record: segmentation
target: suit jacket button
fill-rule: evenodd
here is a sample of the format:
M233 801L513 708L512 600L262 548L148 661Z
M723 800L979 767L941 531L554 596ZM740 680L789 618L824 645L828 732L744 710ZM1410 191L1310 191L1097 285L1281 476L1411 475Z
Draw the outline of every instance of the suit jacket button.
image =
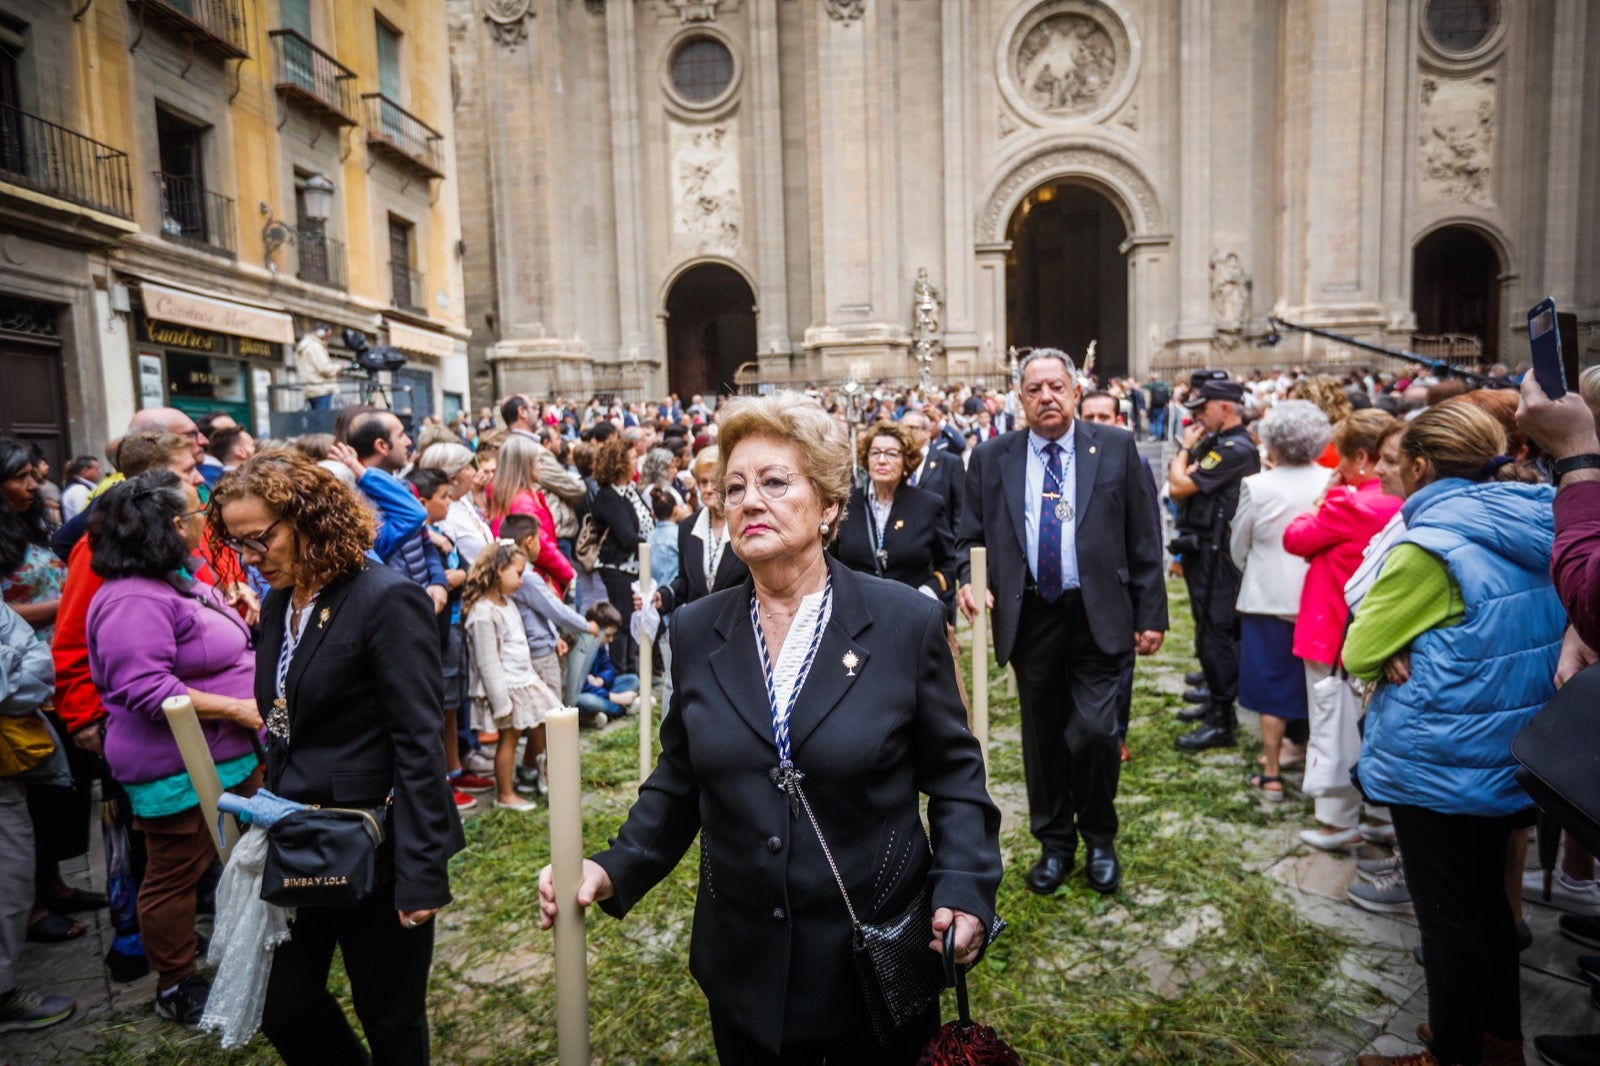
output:
M783 922L786 917L785 911L781 908L774 908L772 915L774 920L778 922Z
M767 840L766 845L769 852L776 854L782 849L782 840L777 836L772 836Z

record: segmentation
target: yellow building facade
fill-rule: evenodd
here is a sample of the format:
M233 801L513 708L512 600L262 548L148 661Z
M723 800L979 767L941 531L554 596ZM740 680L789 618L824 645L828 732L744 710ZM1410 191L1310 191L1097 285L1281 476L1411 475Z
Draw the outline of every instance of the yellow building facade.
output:
M261 437L324 428L306 406L295 365L295 342L322 324L335 356L390 347L405 365L341 382L338 403L373 397L414 415L450 417L469 395L445 0L7 0L0 7L0 433L38 442L54 461L102 447L142 407L172 405L193 413L224 410Z

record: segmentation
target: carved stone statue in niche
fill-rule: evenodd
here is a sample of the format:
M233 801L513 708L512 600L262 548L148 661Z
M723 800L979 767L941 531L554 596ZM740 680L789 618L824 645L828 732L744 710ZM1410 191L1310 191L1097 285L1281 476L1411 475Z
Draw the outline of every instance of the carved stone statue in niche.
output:
M667 0L670 6L677 11L681 23L706 22L714 22L716 18L717 8L721 0Z
M863 16L865 12L866 0L825 0L825 9L830 19L848 25Z
M531 14L531 0L482 0L485 20L496 43L502 46L513 49L527 40L527 21Z
M675 126L673 130L673 174L675 209L674 228L676 234L691 239L699 251L731 254L738 249L742 225L742 206L738 181L736 134L730 122L705 127Z
M1043 19L1026 34L1016 52L1015 80L1025 97L1035 106L1047 112L1075 112L1092 110L1114 85L1117 68L1116 48L1109 34L1095 19L1076 13L1064 13Z
M1443 198L1465 204L1486 204L1490 201L1496 107L1496 76L1488 74L1470 80L1424 77L1420 84L1417 158L1420 178L1424 186Z
M913 353L918 363L919 376L926 386L931 376L932 361L943 349L941 319L941 294L931 283L926 268L919 268L914 286L913 321Z
M1250 312L1250 301L1253 282L1246 274L1237 252L1213 252L1210 262L1210 285L1213 319L1217 334L1217 345L1220 350L1228 351L1238 347Z

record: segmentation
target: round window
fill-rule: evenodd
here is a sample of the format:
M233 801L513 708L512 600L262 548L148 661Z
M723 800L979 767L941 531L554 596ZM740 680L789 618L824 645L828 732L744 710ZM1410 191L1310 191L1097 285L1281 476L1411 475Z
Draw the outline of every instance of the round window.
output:
M1425 9L1425 23L1429 39L1443 52L1459 54L1471 52L1486 41L1497 25L1499 12L1497 0L1428 0Z
M694 37L682 44L673 55L671 66L671 78L674 89L686 101L692 104L703 104L715 100L727 90L734 77L734 59L728 48L720 41L711 37Z

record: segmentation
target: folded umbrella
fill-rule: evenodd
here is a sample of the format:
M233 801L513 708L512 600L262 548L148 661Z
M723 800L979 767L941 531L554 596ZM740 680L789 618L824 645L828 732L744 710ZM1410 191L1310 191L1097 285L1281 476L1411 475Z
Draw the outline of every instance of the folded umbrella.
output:
M954 985L957 995L958 1019L945 1024L923 1051L918 1061L918 1066L1020 1066L1021 1060L1017 1052L1001 1039L994 1028L974 1022L971 1017L965 974L955 961L955 922L945 932L943 957L947 986Z

